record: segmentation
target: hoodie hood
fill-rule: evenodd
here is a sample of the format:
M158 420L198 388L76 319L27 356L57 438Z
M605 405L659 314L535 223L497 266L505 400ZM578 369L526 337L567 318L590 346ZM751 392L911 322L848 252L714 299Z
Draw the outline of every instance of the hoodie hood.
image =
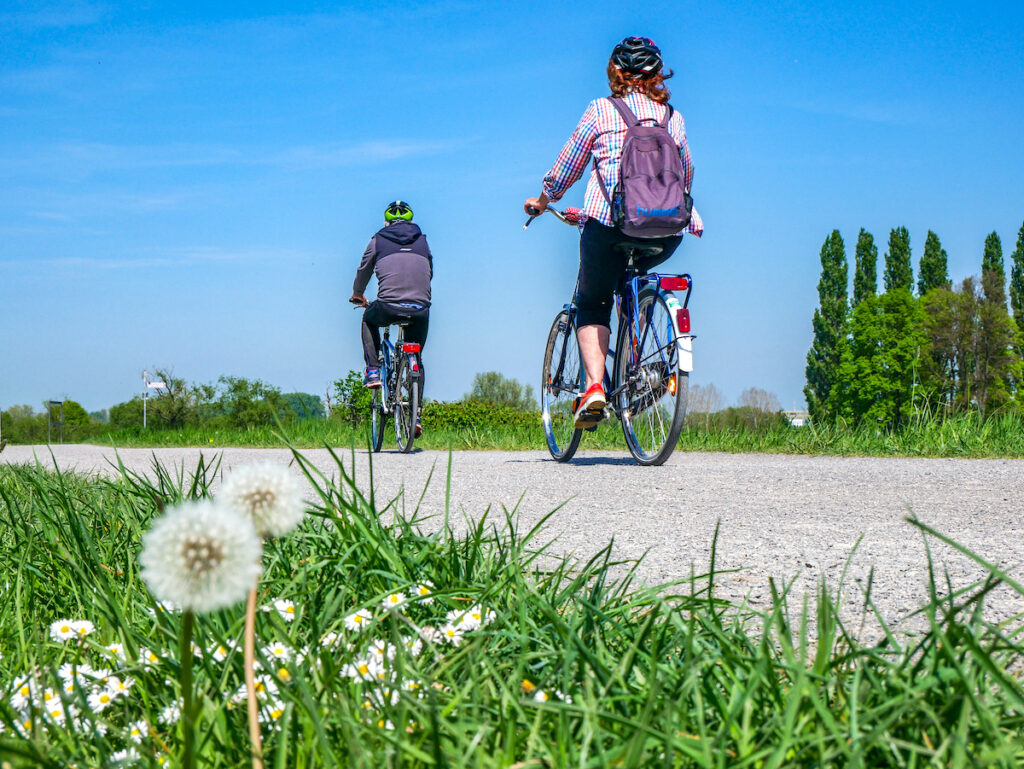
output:
M421 230L415 223L403 220L399 220L389 224L378 231L377 235L403 246L411 244L421 236Z

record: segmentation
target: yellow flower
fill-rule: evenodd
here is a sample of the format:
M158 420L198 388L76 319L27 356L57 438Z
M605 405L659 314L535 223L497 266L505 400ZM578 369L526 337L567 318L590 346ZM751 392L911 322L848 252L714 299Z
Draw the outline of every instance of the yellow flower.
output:
M524 679L522 682L521 687L524 694L529 695L533 693L537 689L536 685L527 679Z

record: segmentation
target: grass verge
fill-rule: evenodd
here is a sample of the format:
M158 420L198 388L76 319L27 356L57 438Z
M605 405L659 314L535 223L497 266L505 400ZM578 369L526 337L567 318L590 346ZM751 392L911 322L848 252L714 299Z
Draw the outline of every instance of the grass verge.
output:
M681 451L707 451L775 453L806 455L1009 458L1024 458L1024 416L1008 413L984 420L974 414L916 420L900 430L885 430L865 426L823 425L795 428L773 422L768 428L730 427L715 428L702 426L699 421L685 429L678 444ZM367 429L334 421L297 423L286 428L287 440L279 428L270 426L241 429L196 427L177 430L124 430L107 433L89 440L93 443L129 447L192 446L286 447L314 448L325 445L367 446ZM453 450L546 450L543 431L539 421L535 427L470 427L462 429L427 429L415 446L425 449ZM618 422L606 421L594 433L584 434L582 449L626 450ZM388 433L384 449L394 448L393 433Z
M319 499L296 534L268 542L257 623L261 668L257 679L267 767L624 767L1019 766L1024 759L1024 694L1019 677L1024 651L1019 632L986 621L981 610L986 594L1001 582L1022 593L1024 588L989 564L987 580L943 598L933 577L927 631L909 640L887 631L881 642L863 646L846 631L828 591L821 587L814 617L791 609L786 591L776 589L772 608L761 613L716 599L713 549L709 573L657 591L637 585L630 574L615 581L609 548L582 564L551 558L532 531L518 532L513 511L481 521L459 537L445 525L438 534L423 534L414 504L362 496L339 462L334 486L296 455ZM180 499L205 497L218 466L202 463L188 472L154 467L152 480L126 472L113 479L90 479L31 466L0 467L0 576L5 598L0 624L0 755L13 766L174 766L181 749L177 652L181 615L156 604L139 579L136 562L141 535L161 508ZM209 767L239 767L250 761L241 690L242 606L195 618L195 687L200 764ZM399 610L382 608L396 594L403 596ZM97 693L126 690L102 704ZM447 630L472 615L464 630Z

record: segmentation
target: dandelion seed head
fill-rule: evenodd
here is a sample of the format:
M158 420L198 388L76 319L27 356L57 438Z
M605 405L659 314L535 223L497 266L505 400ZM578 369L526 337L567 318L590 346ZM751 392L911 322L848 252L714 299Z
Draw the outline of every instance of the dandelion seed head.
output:
M296 527L304 517L304 505L301 486L297 480L285 466L267 464L255 464L237 468L226 477L218 497L227 505L251 519L261 536L282 536Z
M183 609L203 612L216 610L236 603L244 598L259 577L262 543L251 522L237 512L208 500L184 503L168 510L144 537L140 560L143 578L158 600L169 601Z

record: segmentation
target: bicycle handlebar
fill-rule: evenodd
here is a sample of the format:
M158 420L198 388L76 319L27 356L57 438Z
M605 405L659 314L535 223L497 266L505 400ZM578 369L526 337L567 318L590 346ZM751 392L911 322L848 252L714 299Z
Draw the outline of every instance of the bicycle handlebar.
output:
M582 214L582 210L574 207L568 207L561 211L551 206L547 206L544 211L539 211L534 208L529 209L530 217L524 225L522 229L526 230L532 221L537 218L545 212L550 212L558 219L567 225L574 226L578 225Z

